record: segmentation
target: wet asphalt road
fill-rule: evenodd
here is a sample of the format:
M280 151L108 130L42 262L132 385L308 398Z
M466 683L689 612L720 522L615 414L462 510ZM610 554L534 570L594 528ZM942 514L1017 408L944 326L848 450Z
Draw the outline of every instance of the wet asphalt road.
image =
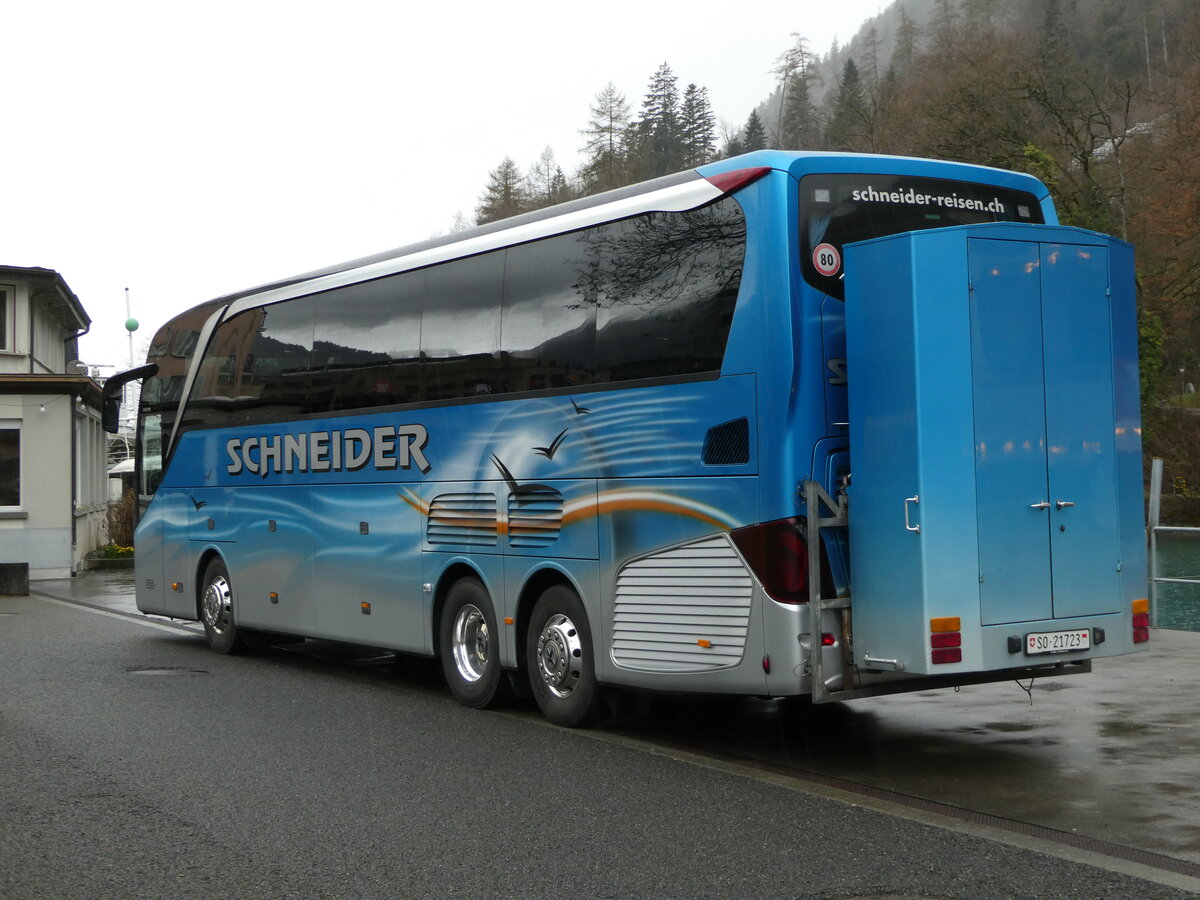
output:
M778 775L789 764L806 771L854 772L892 790L939 788L952 803L973 754L996 788L988 803L1018 794L1028 778L1071 776L1065 793L1099 790L1069 741L1055 740L1055 720L1095 707L1097 734L1138 725L1111 690L1094 703L1083 684L1004 701L949 695L954 706L933 707L934 697L887 698L828 711L785 710L762 704L658 700L595 732L569 732L549 726L527 711L483 713L457 708L424 662L344 652L327 644L305 653L275 649L252 658L219 658L192 632L66 606L38 598L0 598L0 752L0 897L255 896L259 897L444 896L797 897L1175 897L1200 888L1198 879L1096 858L1060 844L1006 838L984 829L854 800ZM1121 764L1125 781L1144 781L1145 800L1131 820L1153 816L1158 774L1154 759L1134 756ZM1195 760L1195 733L1182 724L1177 748ZM766 771L728 761L754 755L777 765ZM1113 765L1102 741L1093 747L1096 767ZM113 607L103 588L93 581L92 602ZM1100 797L1097 805L1130 805L1119 796ZM921 774L912 759L930 757Z

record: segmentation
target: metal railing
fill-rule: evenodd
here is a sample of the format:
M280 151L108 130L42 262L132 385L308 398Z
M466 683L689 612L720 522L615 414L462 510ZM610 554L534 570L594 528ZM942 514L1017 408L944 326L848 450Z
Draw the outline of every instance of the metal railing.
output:
M1200 577L1163 577L1158 574L1158 564L1157 541L1159 534L1200 534L1200 527L1168 526L1160 524L1161 495L1163 471L1163 459L1154 457L1152 464L1147 528L1149 536L1148 573L1149 577L1151 618L1152 625L1158 626L1158 584L1185 584L1200 585Z

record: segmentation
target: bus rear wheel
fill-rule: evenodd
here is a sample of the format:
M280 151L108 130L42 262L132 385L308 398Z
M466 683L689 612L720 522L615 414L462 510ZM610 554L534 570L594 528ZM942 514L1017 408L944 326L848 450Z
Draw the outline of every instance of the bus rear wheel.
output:
M439 620L439 649L444 676L454 698L462 705L474 708L485 708L496 705L506 699L507 680L500 665L499 642L500 636L492 603L485 587L476 577L464 577L455 582L448 592Z
M553 585L544 592L534 606L526 642L526 662L532 692L544 716L552 722L565 727L575 727L598 723L601 717L601 698L596 679L591 632L585 609L577 594L565 585Z
M234 620L232 583L225 563L218 558L212 560L205 569L200 604L201 618L209 646L213 651L224 654L240 653L246 649L244 638Z

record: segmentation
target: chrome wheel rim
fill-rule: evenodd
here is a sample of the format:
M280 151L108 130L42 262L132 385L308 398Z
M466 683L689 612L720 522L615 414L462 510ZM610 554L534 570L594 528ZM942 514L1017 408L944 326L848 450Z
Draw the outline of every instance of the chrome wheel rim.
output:
M456 670L461 678L468 682L476 682L484 676L490 655L490 633L486 618L480 609L472 604L466 604L458 612L453 623L452 636L452 653Z
M561 614L555 614L546 623L538 639L537 654L539 674L549 690L555 697L568 698L579 683L582 671L582 647L577 629L569 618Z
M229 583L226 577L218 575L209 583L202 600L202 613L205 626L214 632L219 634L224 632L230 625L231 607L231 591Z

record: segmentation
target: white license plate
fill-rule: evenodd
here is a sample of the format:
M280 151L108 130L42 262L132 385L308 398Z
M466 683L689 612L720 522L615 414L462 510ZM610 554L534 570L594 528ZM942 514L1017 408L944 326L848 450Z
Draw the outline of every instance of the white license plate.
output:
M1025 644L1026 654L1037 654L1058 653L1090 649L1091 629L1076 629L1074 630L1038 633L1031 633L1026 636Z

